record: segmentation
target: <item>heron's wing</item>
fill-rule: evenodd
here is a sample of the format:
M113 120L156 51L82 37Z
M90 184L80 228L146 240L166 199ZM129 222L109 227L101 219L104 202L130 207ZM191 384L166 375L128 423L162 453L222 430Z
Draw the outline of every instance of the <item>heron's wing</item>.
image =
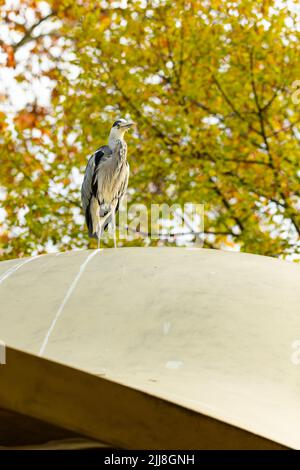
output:
M112 153L110 148L107 146L101 146L89 159L86 168L83 183L81 189L81 194L82 206L85 213L89 206L91 198L93 194L96 190L95 185L95 176L97 169L101 163L111 156Z
M101 163L109 158L112 154L111 149L107 146L101 146L89 159L86 168L84 178L81 189L81 197L82 205L85 216L86 222L89 232L89 236L95 236L93 233L93 212L96 212L90 210L91 204L92 196L97 194L97 179L95 176L97 169Z

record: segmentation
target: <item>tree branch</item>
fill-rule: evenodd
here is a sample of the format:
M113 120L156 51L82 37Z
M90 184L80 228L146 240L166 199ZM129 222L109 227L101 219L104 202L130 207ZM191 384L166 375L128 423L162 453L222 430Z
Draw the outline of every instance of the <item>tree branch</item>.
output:
M15 51L27 43L33 40L35 40L39 38L39 36L36 37L32 35L37 27L50 18L54 16L54 12L52 12L47 15L41 18L29 28L27 30L22 38L22 39L12 46Z

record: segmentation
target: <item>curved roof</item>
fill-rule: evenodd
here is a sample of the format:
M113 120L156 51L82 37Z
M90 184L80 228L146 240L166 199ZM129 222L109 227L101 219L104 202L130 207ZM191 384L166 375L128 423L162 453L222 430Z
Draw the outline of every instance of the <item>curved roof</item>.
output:
M157 424L154 410L160 408L160 415L173 404L193 420L198 417L208 424L211 417L216 426L215 432L204 432L210 425L193 428L198 440L189 439L195 448L270 448L278 445L299 449L300 400L298 391L299 369L291 360L292 344L300 336L300 270L298 265L271 258L239 253L199 249L167 248L123 248L62 253L0 263L1 326L0 339L10 346L31 354L11 353L16 359L16 367L32 370L32 383L35 388L38 379L37 370L50 370L54 380L67 370L73 371L80 383L92 380L93 386L101 391L105 384L115 383L118 391L109 391L107 395L132 393L132 407L139 406L141 396L152 403L153 426ZM68 415L59 423L59 413L54 410L48 415L42 412L42 401L37 409L25 399L18 404L3 393L2 379L8 388L12 385L8 363L0 368L7 374L6 380L0 377L0 406L39 418L92 438L123 447L170 445L158 431L157 437L141 436L138 419L131 424L137 431L127 440L126 433L120 438L105 435L105 426L97 435L97 427L88 416L89 425L83 429L68 421ZM161 401L153 403L149 396L156 397ZM89 391L77 386L83 395ZM82 403L84 420L84 407L92 404ZM152 421L146 411L145 420ZM23 393L31 395L27 387Z

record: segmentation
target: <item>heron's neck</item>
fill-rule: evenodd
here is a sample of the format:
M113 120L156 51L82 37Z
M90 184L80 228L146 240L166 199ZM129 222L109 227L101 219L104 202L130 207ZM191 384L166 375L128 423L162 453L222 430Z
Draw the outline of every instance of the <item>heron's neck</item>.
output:
M117 137L113 135L110 135L109 137L108 144L111 150L114 151L118 140L122 140L120 141L124 142L124 136L119 136Z

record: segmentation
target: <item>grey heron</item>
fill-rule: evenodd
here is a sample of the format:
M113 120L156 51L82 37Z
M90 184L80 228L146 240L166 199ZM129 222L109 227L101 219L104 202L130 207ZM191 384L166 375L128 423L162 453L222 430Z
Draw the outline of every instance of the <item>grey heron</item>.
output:
M86 224L88 228L89 236L98 239L98 249L100 246L100 240L103 233L111 222L113 226L114 240L114 245L116 248L116 228L115 215L118 210L121 201L127 189L129 176L129 165L127 161L127 145L124 138L127 131L134 126L133 122L123 119L119 119L113 123L109 136L108 144L98 148L94 154L89 158L85 173L81 191L82 206L85 214Z

